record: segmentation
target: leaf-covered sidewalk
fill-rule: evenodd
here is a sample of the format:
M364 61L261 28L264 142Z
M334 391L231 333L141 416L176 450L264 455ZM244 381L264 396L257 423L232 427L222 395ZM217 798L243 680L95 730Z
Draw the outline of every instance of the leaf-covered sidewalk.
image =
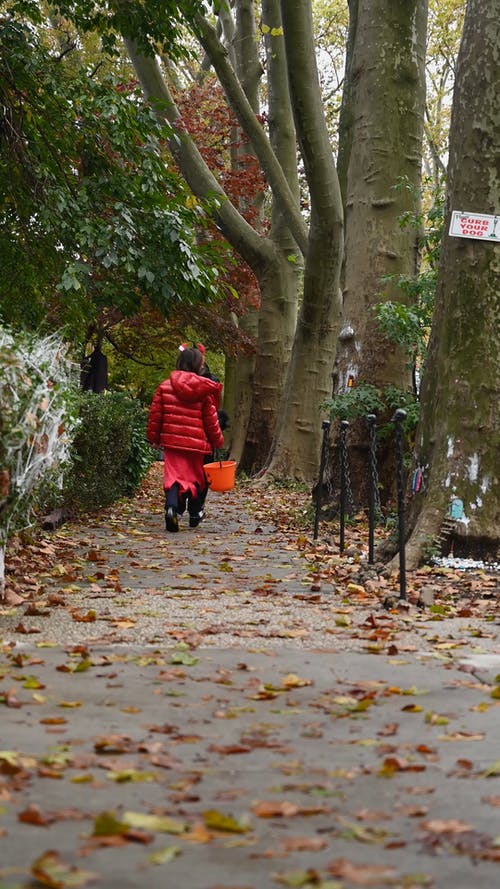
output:
M69 525L14 554L9 581L30 598L21 608L0 608L0 887L147 887L185 886L191 889L268 889L279 886L337 889L359 886L456 889L497 885L500 855L496 810L500 806L498 609L495 577L423 571L410 577L410 605L402 609L382 607L398 582L362 568L362 535L352 532L349 558L340 560L332 530L324 527L315 546L301 524L304 505L296 495L241 486L232 494L209 497L209 517L198 529L167 535L163 529L159 466L155 466L139 497L102 513L91 523ZM434 605L423 610L413 604L422 590L433 593Z
M346 557L340 558L335 527L321 524L318 542L313 543L307 498L284 490L242 486L226 495L209 494L207 519L196 529L189 529L184 517L179 534L166 534L164 527L160 464L155 464L139 495L80 523L71 523L10 554L7 565L10 588L29 598L21 608L1 608L0 638L21 643L28 638L72 644L82 642L117 644L184 642L190 647L256 644L260 646L325 647L337 651L356 650L394 654L398 651L451 651L470 646L496 651L500 595L499 576L425 568L408 576L408 603L398 607L398 580L366 566L367 528L348 528ZM426 609L415 607L420 597L428 603ZM388 601L396 606L387 610L381 606Z

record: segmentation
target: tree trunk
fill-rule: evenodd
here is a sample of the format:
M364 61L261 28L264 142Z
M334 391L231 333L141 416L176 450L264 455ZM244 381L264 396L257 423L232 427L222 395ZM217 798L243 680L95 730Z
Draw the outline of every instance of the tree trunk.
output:
M411 391L411 372L402 349L386 340L377 328L373 310L377 303L388 300L405 302L405 295L395 284L381 281L387 275L413 276L417 271L417 231L412 227L401 227L400 218L405 213L418 214L420 205L419 198L425 101L425 44L427 13L427 0L349 0L350 23L344 92L340 124L339 176L342 185L345 208L345 256L343 274L343 315L334 375L334 392L344 394L353 386L369 383L380 389L390 384ZM355 497L358 503L364 499L363 485L366 478L366 423L361 421L350 428L351 473ZM386 495L390 493L394 476L392 452L387 448L379 453L379 477ZM403 179L404 187L396 188Z
M254 395L245 449L241 465L249 474L261 469L269 454L276 429L276 422L294 335L297 315L298 295L302 272L301 256L275 199L271 204L271 223L269 238L276 246L276 263L264 269L259 277L262 301L259 322L258 344L253 382ZM268 94L267 98L270 142L299 208L299 188L297 168L297 145L288 85L284 40L281 35L281 17L279 0L262 0L262 24L268 28L265 35Z
M468 0L462 40L458 61L452 113L445 222L433 325L422 387L422 411L417 435L416 460L425 470L426 490L414 497L410 526L413 530L406 550L409 568L418 565L449 513L450 500L457 497L463 505L463 516L453 523L452 536L456 555L498 558L500 539L500 491L498 457L500 450L500 379L498 275L500 244L492 242L448 236L451 210L496 214L500 204L500 181L498 173L498 153L500 142L500 108L498 86L500 79L500 0Z
M315 59L312 16L310 0L281 1L281 6L291 98L297 132L308 184L311 204L311 218L304 276L304 292L273 447L267 471L281 477L294 477L310 482L317 476L321 443L321 405L331 392L331 371L340 315L339 282L343 240L343 218L340 188L328 136Z
M284 383L294 331L297 305L296 293L297 289L295 269L283 253L276 249L274 264L268 264L259 277L261 293L261 307L259 316L258 347L252 384L253 393L251 413L246 436L245 447L239 468L252 475L261 469L268 456L276 429L276 420L283 393Z
M224 407L228 410L231 425L230 434L230 457L239 464L239 468L244 469L242 458L249 429L251 412L253 400L253 389L255 366L255 354L239 356L235 362L234 377L233 404L229 399L226 403L226 377L224 385ZM249 306L246 312L238 321L240 328L244 329L245 333L257 342L259 318L259 309ZM231 381L229 395L231 399Z

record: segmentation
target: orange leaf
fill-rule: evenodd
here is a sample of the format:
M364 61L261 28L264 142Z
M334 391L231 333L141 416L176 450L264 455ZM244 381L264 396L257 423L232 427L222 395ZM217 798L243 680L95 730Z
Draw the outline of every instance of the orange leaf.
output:
M21 822L39 826L46 826L50 824L55 820L52 816L43 814L38 806L33 804L29 804L26 809L18 813L18 820Z

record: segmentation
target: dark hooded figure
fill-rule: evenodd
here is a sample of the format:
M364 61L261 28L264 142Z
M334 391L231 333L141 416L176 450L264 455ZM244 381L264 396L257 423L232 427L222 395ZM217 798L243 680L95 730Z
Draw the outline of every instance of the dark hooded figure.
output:
M108 385L108 364L106 355L103 354L99 345L96 345L91 355L82 361L81 386L84 391L90 391L99 393L107 389Z

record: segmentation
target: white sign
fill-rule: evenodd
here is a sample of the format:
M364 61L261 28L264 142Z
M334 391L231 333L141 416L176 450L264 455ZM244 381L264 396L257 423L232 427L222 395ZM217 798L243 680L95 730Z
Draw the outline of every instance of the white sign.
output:
M500 242L500 216L453 211L450 226L449 234L456 237L469 238Z

